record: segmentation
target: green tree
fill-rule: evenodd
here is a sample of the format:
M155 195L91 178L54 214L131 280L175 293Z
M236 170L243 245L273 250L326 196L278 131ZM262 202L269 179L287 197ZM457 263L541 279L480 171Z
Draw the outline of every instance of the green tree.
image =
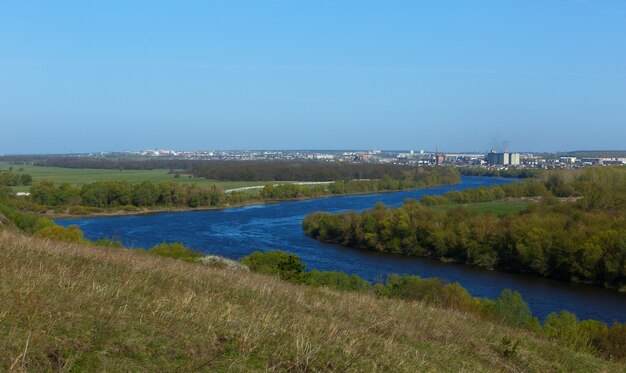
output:
M145 207L155 206L158 200L159 196L159 191L153 183L149 181L146 181L134 186L133 189L132 200L134 205L139 206L147 206Z
M493 313L496 317L501 319L511 325L517 326L528 325L533 321L530 309L522 298L520 293L516 291L514 292L509 289L504 289L494 303Z

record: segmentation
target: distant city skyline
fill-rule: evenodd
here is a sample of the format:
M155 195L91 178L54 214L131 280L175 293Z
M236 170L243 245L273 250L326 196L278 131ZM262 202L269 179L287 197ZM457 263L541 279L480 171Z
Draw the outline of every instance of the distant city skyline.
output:
M48 154L155 149L376 149L480 152L505 149L518 152L593 150L624 150L626 144L626 2L594 0L434 2L290 2L284 1L172 2L156 3L145 0L130 2L0 2L0 154Z
M366 149L362 148L342 149L188 149L149 148L145 149L130 149L119 151L101 151L54 153L0 153L0 156L76 156L99 157L133 156L162 157L172 156L176 157L193 154L208 154L212 156L222 154L260 154L271 155L282 154L286 155L293 154L321 154L325 153L336 154L345 153L360 154L364 153L375 154L383 153L388 154L405 154L418 156L422 154L433 155L437 154L452 155L466 154L470 155L487 155L491 153L505 153L530 155L543 154L552 154L597 153L612 154L610 153L626 154L626 149L579 149L548 151L531 151L504 149L489 149L489 151L469 150L447 150L415 148L407 149Z

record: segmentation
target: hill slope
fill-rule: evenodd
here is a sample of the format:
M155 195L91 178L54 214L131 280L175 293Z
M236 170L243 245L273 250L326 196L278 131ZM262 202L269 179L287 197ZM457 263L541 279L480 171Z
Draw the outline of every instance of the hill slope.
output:
M254 273L233 272L154 256L138 251L67 244L34 239L6 231L0 233L0 355L0 370L29 371L102 371L256 371L513 371L621 371L623 367L588 355L580 354L516 329L490 323L456 311L436 308L417 303L295 285ZM511 348L515 341L520 341L517 349Z

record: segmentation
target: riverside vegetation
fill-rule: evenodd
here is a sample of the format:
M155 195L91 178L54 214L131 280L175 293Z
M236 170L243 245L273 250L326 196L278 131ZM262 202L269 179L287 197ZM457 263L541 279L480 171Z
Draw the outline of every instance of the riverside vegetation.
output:
M385 371L392 370L521 371L567 370L572 371L619 371L624 368L626 328L623 324L608 325L594 320L579 321L568 311L549 315L543 326L532 315L519 294L506 290L494 301L471 297L460 285L414 276L389 276L384 284L371 284L358 276L335 272L308 271L296 255L277 251L252 253L239 262L205 256L176 243L165 243L146 250L127 250L111 240L88 242L77 227L61 228L49 220L15 208L6 192L0 196L0 262L2 266L0 294L0 341L0 366L7 370L118 370L122 369L197 370Z
M340 214L314 213L306 217L303 223L305 233L321 240L353 247L401 254L423 256L501 270L533 273L548 277L595 284L626 291L626 168L594 168L571 172L554 172L545 174L541 180L530 180L487 188L483 187L462 192L452 191L440 196L424 196L420 201L408 200L399 208L390 209L381 204L361 213L352 212ZM484 213L471 213L463 204L501 200L531 198L542 202L530 204L518 213L499 215ZM456 208L447 210L437 208L452 203L461 205Z
M431 186L455 184L461 180L458 172L452 168L420 168L390 168L388 173L384 173L385 168L375 168L383 177L379 179L353 180L338 180L327 184L309 185L299 185L290 183L278 184L269 183L258 193L244 191L227 193L218 185L187 184L172 182L153 183L149 181L133 184L123 181L99 181L85 184L78 188L69 183L57 183L47 180L35 183L30 188L31 197L19 199L20 208L38 212L46 212L50 210L77 215L81 215L106 211L118 211L135 212L142 209L201 208L216 208L268 201L288 200L333 195L393 191L422 188ZM366 174L372 176L376 173L372 171ZM302 179L307 179L306 174L301 174Z

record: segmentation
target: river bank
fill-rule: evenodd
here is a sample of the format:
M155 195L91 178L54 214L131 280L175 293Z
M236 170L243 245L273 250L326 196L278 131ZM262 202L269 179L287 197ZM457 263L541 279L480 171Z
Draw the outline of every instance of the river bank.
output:
M219 206L181 207L144 208L135 206L120 206L119 208L107 209L102 209L105 211L95 211L83 213L59 212L53 209L48 210L44 212L39 212L40 215L54 219L89 218L123 216L137 216L173 212L209 211L260 205L268 205L286 202L294 202L326 198L367 195L374 195L394 193L412 191L416 191L443 186L457 185L460 183L428 186L422 188L395 190L371 191L340 194L323 194L312 196L306 196L291 198L277 198L267 199L249 200L238 203L230 204ZM76 206L87 209L95 209L88 206Z

